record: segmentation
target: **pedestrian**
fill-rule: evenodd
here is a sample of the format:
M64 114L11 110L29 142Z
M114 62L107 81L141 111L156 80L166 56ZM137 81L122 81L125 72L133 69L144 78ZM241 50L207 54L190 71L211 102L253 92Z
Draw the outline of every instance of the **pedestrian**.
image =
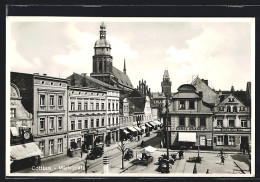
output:
M225 159L223 155L221 157L221 163L219 163L224 165L224 163Z
M206 172L206 174L209 174L209 169L207 169Z
M144 141L142 140L141 145L142 149L144 146Z
M223 156L223 147L220 151L220 155Z
M163 148L163 141L161 139L160 145L161 143L161 148Z

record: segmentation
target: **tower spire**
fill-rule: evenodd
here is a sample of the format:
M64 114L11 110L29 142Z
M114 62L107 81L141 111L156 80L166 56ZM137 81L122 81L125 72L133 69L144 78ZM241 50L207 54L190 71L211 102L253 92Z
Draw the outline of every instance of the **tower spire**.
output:
M125 58L124 59L124 68L123 71L125 75L126 73L126 69Z
M106 27L103 21L100 26L100 39L103 39L104 38L105 40L106 36Z

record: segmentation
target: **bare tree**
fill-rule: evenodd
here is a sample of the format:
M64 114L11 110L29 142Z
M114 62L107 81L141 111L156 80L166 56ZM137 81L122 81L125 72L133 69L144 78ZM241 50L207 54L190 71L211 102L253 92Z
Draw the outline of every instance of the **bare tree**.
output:
M118 145L118 147L117 147L122 154L122 169L124 169L124 158L125 152L129 149L127 148L126 147L123 141L120 142L122 143L117 143Z

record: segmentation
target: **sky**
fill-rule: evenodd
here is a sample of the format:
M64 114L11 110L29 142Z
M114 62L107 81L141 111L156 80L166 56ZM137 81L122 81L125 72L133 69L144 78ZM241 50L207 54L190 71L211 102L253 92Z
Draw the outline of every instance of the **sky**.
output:
M99 38L100 23L104 22L106 26L106 38L110 43L112 48L111 53L113 57L113 65L123 72L124 58L126 62L126 71L134 87L137 87L139 80L145 80L152 92L161 92L161 84L163 77L164 70L167 68L172 82L172 92L176 92L179 85L190 83L198 75L201 79L205 79L209 81L209 86L217 90L230 90L232 84L236 90L245 90L247 81L252 81L253 76L254 56L254 22L252 19L203 18L199 19L189 18L180 19L168 18L76 18L63 17L61 18L53 17L49 18L43 17L7 17L7 70L18 72L46 74L55 77L66 78L74 72L92 74L92 57L94 54L94 44Z

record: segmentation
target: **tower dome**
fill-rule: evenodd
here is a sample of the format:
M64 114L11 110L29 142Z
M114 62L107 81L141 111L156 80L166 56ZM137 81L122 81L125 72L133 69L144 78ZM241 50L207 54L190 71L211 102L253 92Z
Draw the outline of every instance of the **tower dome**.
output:
M94 47L97 48L111 48L110 42L107 40L106 39L106 27L103 21L102 24L100 26L100 39L96 41Z

